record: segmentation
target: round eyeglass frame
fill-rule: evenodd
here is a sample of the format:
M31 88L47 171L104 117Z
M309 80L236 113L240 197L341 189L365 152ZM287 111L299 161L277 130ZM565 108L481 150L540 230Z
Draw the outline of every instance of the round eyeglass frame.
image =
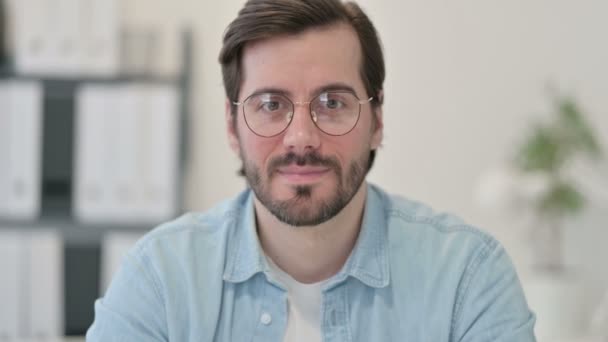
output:
M342 136L351 132L357 125L360 118L361 110L361 105L369 103L375 98L372 96L365 100L360 100L354 92L348 91L327 91L319 94L314 97L309 101L293 101L287 96L280 93L264 93L280 96L286 99L291 103L292 109L292 114L286 126L282 130L275 134L269 135L263 135L253 130L247 120L247 116L245 113L245 108L244 104L252 97L262 95L259 93L255 93L250 95L240 102L234 100L231 104L242 107L243 118L249 130L256 135L260 137L269 138L275 137L285 132L292 122L295 115L295 106L307 104L309 105L309 116L317 129L325 134L332 136ZM354 96L357 100L359 106L356 121L350 129L344 133L336 134L329 133L319 127L313 116L312 103L324 93L327 94L332 94L347 93Z

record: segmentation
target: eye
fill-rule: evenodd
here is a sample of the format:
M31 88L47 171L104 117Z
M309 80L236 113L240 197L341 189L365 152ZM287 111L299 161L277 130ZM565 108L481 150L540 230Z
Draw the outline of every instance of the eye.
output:
M263 93L251 97L248 101L248 106L251 113L265 114L266 115L271 114L273 115L282 113L290 108L290 104L289 100L280 95L269 93Z
M260 105L260 109L266 111L270 112L279 110L281 106L281 105L279 101L265 101L267 102L262 102Z
M318 109L328 114L338 112L340 112L344 110L348 110L349 105L349 101L348 94L334 93L322 93L317 99Z
M331 98L324 102L325 106L329 109L333 109L334 110L339 109L343 107L343 103L340 101L336 99L331 99Z

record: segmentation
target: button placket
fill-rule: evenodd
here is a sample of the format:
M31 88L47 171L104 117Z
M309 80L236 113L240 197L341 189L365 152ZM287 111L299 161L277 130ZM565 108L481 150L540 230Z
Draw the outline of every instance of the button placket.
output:
M325 293L324 299L323 310L324 310L322 328L323 330L324 340L331 341L339 341L343 342L352 340L348 325L346 298L346 293L344 287L341 286Z
M261 306L257 312L257 316L254 318L257 322L255 332L250 342L256 342L279 341L283 335L286 324L286 292L266 281L266 277L262 275L258 280L262 282L263 292L259 298Z

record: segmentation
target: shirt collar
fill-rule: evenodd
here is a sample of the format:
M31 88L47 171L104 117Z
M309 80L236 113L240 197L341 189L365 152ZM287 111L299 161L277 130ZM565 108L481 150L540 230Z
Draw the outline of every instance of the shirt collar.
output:
M328 289L337 285L350 276L356 278L368 286L379 288L387 286L389 282L388 250L387 245L387 228L385 212L385 199L381 190L374 186L368 184L364 216L360 233L354 248L342 269L325 284L324 289ZM238 200L238 207L235 224L232 229L226 264L223 277L228 282L242 282L247 280L257 273L268 271L268 266L259 242L256 230L253 200L253 191L249 190Z
M230 282L242 282L247 280L252 277L255 273L266 271L268 267L257 235L253 200L254 196L253 192L248 188L237 200L237 206L238 206L235 224L231 228L227 253L227 261L224 270L223 279Z
M359 236L351 254L341 271L337 274L325 285L324 290L329 289L341 283L349 276L356 278L368 286L378 288L386 287L389 283L390 277L388 259L388 239L385 204L385 197L382 191L376 187L368 184L364 216L363 217L361 230Z

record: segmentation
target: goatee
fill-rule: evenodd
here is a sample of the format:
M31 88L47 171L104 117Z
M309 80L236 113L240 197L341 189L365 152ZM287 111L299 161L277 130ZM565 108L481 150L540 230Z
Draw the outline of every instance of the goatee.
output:
M291 151L285 155L271 159L265 171L266 176L263 180L259 169L245 158L244 166L245 176L259 201L280 221L288 225L297 227L304 226L313 226L323 223L337 215L352 199L363 182L366 173L364 167L367 163L368 152L350 164L346 175L343 174L343 169L336 157L323 157L316 152L312 152L302 155L297 155ZM314 198L315 185L293 185L293 197L281 200L273 198L269 186L278 169L283 166L288 166L293 164L300 166L321 166L330 169L336 176L337 183L334 194L327 199Z

